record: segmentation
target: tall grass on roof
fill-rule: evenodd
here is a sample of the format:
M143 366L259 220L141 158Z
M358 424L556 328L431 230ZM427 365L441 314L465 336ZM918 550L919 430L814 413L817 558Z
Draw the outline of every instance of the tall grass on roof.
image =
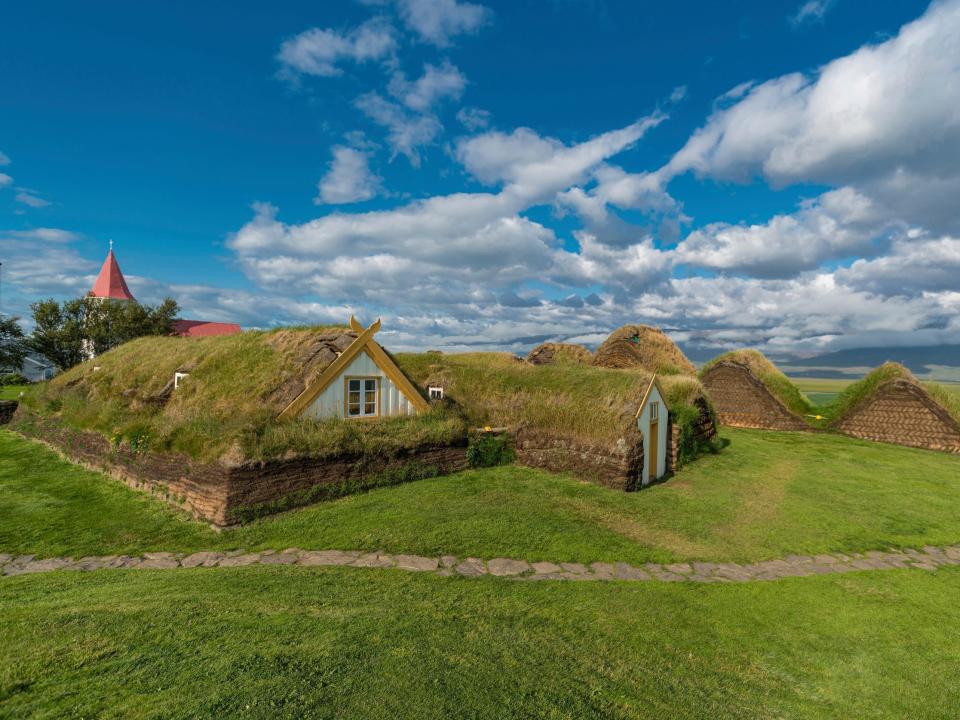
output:
M597 350L593 359L593 365L608 368L639 368L662 376L679 374L696 375L696 368L673 341L662 330L646 325L626 325L613 331Z
M881 386L893 380L902 379L922 387L926 392L958 422L960 422L960 397L949 392L941 386L934 383L920 383L907 368L897 362L887 362L872 371L859 381L850 385L842 391L827 410L832 421L838 421L842 418L861 402L874 393Z
M473 426L533 427L577 437L585 441L616 442L634 421L635 413L652 376L650 372L637 368L618 370L578 365L531 365L508 353L468 353L453 355L419 354L397 354L396 358L401 368L419 384L443 385L446 397L458 405ZM659 378L671 410L689 406L702 394L702 387L695 377L678 375Z
M527 356L527 361L536 365L559 364L590 365L594 354L588 349L580 345L569 343L558 343L548 342L537 345Z
M98 432L118 442L144 442L150 450L174 450L205 460L223 459L230 462L302 455L330 456L348 452L387 452L428 442L446 443L464 435L463 420L442 408L419 416L352 423L338 420L277 422L276 416L353 341L355 335L339 325L310 328L246 332L238 335L202 338L151 337L134 340L68 371L48 383L31 389L24 401L28 408L43 415L55 415L70 426ZM174 372L190 373L174 391Z
M707 362L700 370L700 378L712 367L722 361L733 362L747 367L753 375L761 381L770 393L774 395L786 408L800 417L804 417L814 412L813 405L806 396L796 385L765 356L760 351L753 349L741 349L728 352L720 355Z

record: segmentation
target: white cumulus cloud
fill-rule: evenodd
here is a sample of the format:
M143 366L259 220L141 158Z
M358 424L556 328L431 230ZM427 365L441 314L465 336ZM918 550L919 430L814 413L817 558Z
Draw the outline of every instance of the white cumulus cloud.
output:
M371 171L369 164L369 155L362 150L344 146L335 146L332 151L333 157L328 171L318 184L319 194L315 203L338 204L352 203L368 200L376 196L381 186L381 178Z
M362 62L385 59L395 51L397 44L393 27L382 18L374 18L346 33L331 29L311 28L283 42L277 57L286 71L294 76L301 74L321 76L334 76L343 73L339 65L342 61Z
M944 226L956 227L960 220L952 209L960 183L960 45L960 0L935 2L922 17L902 27L896 36L880 44L867 45L849 55L828 63L813 75L794 73L754 85L741 86L742 97L716 111L661 172L665 178L690 170L702 176L745 182L759 175L776 186L809 182L854 186L882 204L893 203L913 222L939 221ZM899 198L895 188L910 183L915 195L934 196L932 219Z
M398 11L405 25L412 30L424 41L442 47L449 46L452 38L459 35L473 33L490 20L492 14L489 9L479 4L457 0L397 0Z

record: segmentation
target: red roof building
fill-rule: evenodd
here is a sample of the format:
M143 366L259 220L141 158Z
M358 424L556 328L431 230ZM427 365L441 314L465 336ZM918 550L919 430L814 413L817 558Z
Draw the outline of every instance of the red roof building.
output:
M111 241L108 255L90 292L87 297L118 300L135 301L134 297L128 288L113 251ZM178 319L173 321L173 335L192 338L213 336L232 335L242 332L240 325L232 323L226 323Z
M178 319L173 321L174 335L182 337L201 337L218 336L238 334L242 331L240 325L231 323L212 322Z
M113 252L111 242L111 247L92 289L89 293L89 297L104 298L119 300L135 301L135 299L129 289Z

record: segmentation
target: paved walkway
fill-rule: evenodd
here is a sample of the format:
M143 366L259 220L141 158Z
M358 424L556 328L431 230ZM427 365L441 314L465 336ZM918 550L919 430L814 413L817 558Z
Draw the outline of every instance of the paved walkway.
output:
M487 575L525 580L605 580L683 582L740 582L770 580L779 578L901 568L915 568L932 571L943 565L960 565L960 545L941 548L928 546L921 550L894 550L851 555L833 554L810 556L793 556L750 564L694 562L690 563L630 565L626 563L595 562L591 564L540 562L502 558L489 559L423 556L334 550L313 551L296 549L247 553L243 551L222 552L199 552L187 555L162 552L146 553L141 557L113 556L36 559L33 555L19 556L0 554L0 574L7 576L63 570L88 571L107 569L148 569L155 570L263 565L372 567L436 573L445 576L477 577Z

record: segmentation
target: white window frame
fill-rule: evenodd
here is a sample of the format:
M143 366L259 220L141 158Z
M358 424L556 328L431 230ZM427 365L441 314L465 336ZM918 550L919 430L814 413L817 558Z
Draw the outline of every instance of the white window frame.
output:
M380 402L381 378L374 376L354 376L345 378L344 391L344 415L349 419L368 419L380 417ZM355 402L351 396L352 393L358 393L358 398ZM373 403L373 412L368 412L367 407ZM352 406L356 407L358 413L351 413ZM374 384L371 391L370 383ZM356 389L351 389L356 383Z
M431 400L442 400L444 397L444 388L441 386L428 386L428 398Z
M175 372L174 379L174 389L177 389L185 378L189 377L189 373L183 372Z
M659 422L659 401L651 401L649 404L649 420Z

